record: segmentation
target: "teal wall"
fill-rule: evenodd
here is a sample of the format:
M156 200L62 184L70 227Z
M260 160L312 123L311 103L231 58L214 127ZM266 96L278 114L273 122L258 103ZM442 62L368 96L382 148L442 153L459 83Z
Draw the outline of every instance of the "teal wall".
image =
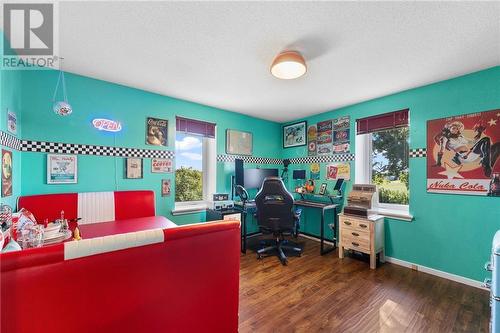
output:
M386 219L386 251L388 256L481 281L485 275L483 268L484 262L488 260L493 236L496 230L500 229L500 198L457 195L431 194L426 192L426 158L410 158L410 212L416 218L412 222L390 219ZM410 108L410 148L426 147L426 124L427 120L500 108L500 66L483 71L376 99L347 107L305 118L310 124L347 115L351 116L351 152L354 152L355 129L354 124L355 119L406 108ZM305 147L283 149L283 158L307 155ZM304 230L310 231L318 225L305 220ZM321 179L325 177L325 164L321 164ZM354 176L354 162L351 162L351 180ZM295 165L292 167L309 169L309 165Z
M22 112L23 139L45 141L155 149L145 144L145 121L148 116L169 120L169 142L168 150L175 150L175 115L217 123L217 154L225 154L225 132L228 128L254 132L254 156L275 157L280 153L280 124L152 93L86 77L66 73L66 79L69 101L73 108L73 113L67 117L61 117L52 112L52 96L57 80L57 71L25 71L22 75L22 83L23 97ZM174 174L151 174L151 159L144 159L144 179L124 179L124 158L82 155L78 155L78 184L50 185L46 184L46 153L24 152L22 156L22 168L23 180L21 190L23 195L44 193L152 189L156 191L157 214L163 215L180 224L197 222L205 218L204 214L193 214L178 216L170 215L174 205L174 195L167 197L161 197L160 188L162 178L171 178L174 186ZM234 168L233 163L217 163L217 191L226 192L230 191L230 178ZM91 126L91 119L103 117L120 121L123 127L122 131L116 134L98 131ZM254 223L249 229L257 230Z
M12 111L16 113L18 122L17 137L21 137L21 128L20 124L21 116L21 74L19 71L11 70L0 70L0 130L10 134L7 130L7 115L8 111ZM1 145L0 149L5 149L11 151L13 155L13 192L12 196L0 198L2 204L6 204L14 208L16 205L16 201L21 192L21 154L20 152Z

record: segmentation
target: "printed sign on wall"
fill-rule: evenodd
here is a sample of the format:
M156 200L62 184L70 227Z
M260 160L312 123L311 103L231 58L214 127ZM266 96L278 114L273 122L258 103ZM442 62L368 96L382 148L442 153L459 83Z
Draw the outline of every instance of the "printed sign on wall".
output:
M7 128L9 132L15 135L17 134L17 116L14 112L10 111L8 111L7 122Z
M152 169L151 172L154 173L171 173L172 171L172 160L170 159L163 159L153 158L151 164Z
M2 150L2 154L1 185L1 196L6 197L12 195L12 178L13 166L12 151Z
M332 120L320 122L317 125L317 155L327 155L332 153Z
M341 163L334 163L328 164L326 168L327 180L335 180L341 178L345 180L350 180L350 163L348 162L343 162Z
M77 183L77 155L63 155L47 154L47 184L70 184Z
M334 130L333 135L333 153L349 153L350 149L350 119L349 115L344 117L341 117L333 120L333 128Z
M500 196L500 109L427 121L427 191L433 193L480 195Z
M163 146L168 146L168 121L166 120L148 117L146 125L146 144L150 145Z
M316 153L316 149L317 141L316 143L317 137L317 127L315 123L314 125L312 125L308 126L307 134L308 138L308 156L315 156L317 152Z

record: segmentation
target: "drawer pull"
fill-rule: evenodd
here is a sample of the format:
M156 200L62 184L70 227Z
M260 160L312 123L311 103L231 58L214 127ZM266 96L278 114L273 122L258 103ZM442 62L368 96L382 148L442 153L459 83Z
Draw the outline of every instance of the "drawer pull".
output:
M347 225L351 225L352 223L348 221L344 221L344 224Z
M363 224L359 224L360 227L363 228L367 228L367 225Z
M354 232L350 233L354 236L358 237L360 235L358 233Z
M355 242L351 242L352 245L357 247L361 244Z

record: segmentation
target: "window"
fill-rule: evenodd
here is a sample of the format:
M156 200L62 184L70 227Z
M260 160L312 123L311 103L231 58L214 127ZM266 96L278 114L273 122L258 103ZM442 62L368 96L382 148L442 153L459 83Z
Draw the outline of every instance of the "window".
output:
M357 120L355 175L355 183L362 183L377 184L379 199L379 212L385 215L400 215L410 219L408 211L409 199L409 144L408 109Z
M203 152L203 137L186 133L178 132L176 134L176 161L175 182L176 186L175 197L176 202L203 201Z
M182 118L177 118L177 127L175 147L176 151L175 190L175 205L174 214L188 213L205 209L206 203L215 191L216 166L215 125L199 121Z
M379 195L379 203L390 204L409 205L409 173L408 162L409 156L408 127L382 131L371 133L372 149L372 168L371 183L378 185Z

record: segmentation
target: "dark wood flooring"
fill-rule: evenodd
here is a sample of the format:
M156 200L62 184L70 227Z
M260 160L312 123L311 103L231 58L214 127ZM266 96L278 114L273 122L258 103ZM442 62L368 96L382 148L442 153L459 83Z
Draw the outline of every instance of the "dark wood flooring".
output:
M352 257L339 259L337 251L323 256L319 256L319 243L305 238L299 238L299 242L304 246L303 256L290 258L288 266L282 266L277 257L269 257L259 261L252 250L241 256L239 327L239 332L436 332L487 332L489 323L489 296L486 291L388 263L383 264L375 270L370 270L367 260ZM257 238L252 238L249 247L257 247Z

